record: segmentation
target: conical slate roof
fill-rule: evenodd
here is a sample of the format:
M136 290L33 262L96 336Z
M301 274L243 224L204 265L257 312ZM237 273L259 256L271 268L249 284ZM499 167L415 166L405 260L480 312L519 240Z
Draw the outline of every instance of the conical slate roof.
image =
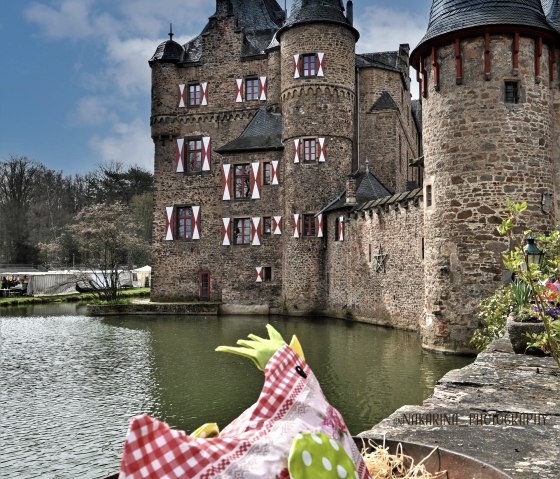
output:
M177 62L181 60L183 55L184 51L183 47L178 43L171 39L166 41L159 44L153 56L149 61L150 64L157 61L162 62Z
M331 23L343 25L351 29L357 39L359 38L359 34L344 14L344 6L341 0L294 0L292 6L290 14L284 26L279 30L278 35L289 28L299 25L311 23Z
M547 30L551 30L545 14L541 0L433 0L427 33L423 38L416 50L426 42L437 37L453 32L468 29L493 25L516 25ZM557 4L558 0L552 0ZM551 0L543 0L546 2Z
M550 25L560 34L560 0L547 0L552 3L546 11L545 9L545 13L547 13L547 19Z

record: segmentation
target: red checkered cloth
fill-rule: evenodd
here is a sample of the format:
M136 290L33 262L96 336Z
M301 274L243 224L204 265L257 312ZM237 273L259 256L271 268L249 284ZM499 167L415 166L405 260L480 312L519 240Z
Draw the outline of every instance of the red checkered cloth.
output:
M267 479L277 477L287 477L287 458L293 438L300 432L321 431L340 441L356 465L359 479L370 478L365 465L339 413L328 404L314 375L305 362L286 345L274 354L265 367L265 382L258 401L225 428L217 438L193 438L180 431L173 430L167 424L146 415L133 417L125 442L119 479L141 479L212 478L216 477L252 479Z

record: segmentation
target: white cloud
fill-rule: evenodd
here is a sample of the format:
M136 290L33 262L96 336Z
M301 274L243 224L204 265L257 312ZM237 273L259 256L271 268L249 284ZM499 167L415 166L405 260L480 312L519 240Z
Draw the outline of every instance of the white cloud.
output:
M408 43L413 48L416 46L426 31L425 18L413 15L405 11L398 11L381 7L372 6L366 8L363 14L354 18L354 25L360 33L360 38L357 45L357 49L359 53L390 51L398 50L399 44Z
M112 112L113 105L109 98L101 96L88 96L83 98L79 101L75 111L70 115L70 119L73 124L86 125L90 126L95 125L102 125L115 122L119 119L113 110Z
M90 10L94 0L72 1L74 0L63 0L59 2L59 9L40 3L33 3L30 7L25 10L24 14L27 20L33 23L37 23L43 29L43 33L48 37L55 39L70 38L78 39L87 37L93 34L93 30L90 17Z
M150 134L150 128L146 120L136 120L130 123L115 123L109 136L104 137L96 136L90 140L89 145L99 156L99 163L119 162L125 165L136 165L153 172L154 146Z

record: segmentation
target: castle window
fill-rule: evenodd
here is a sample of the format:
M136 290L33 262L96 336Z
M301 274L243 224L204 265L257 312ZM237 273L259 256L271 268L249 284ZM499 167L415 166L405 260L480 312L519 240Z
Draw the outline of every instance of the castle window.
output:
M312 77L316 76L316 54L303 54L302 57L302 77Z
M270 185L272 181L272 166L270 162L267 162L263 163L263 184L266 185Z
M516 81L505 81L505 102L507 103L516 104L520 102L519 87L519 83Z
M188 141L187 158L187 162L188 172L193 173L202 171L202 152L203 154L202 139L194 139Z
M316 229L315 218L313 214L304 214L302 218L302 222L303 236L309 237L313 237L316 236Z
M267 266L263 267L263 281L266 282L270 282L272 279L272 269L270 266Z
M304 150L303 161L306 162L312 162L316 161L316 140L314 139L304 139L303 142Z
M176 209L177 231L177 239L192 239L192 235L194 223L194 218L193 213L191 207L179 207Z
M272 218L270 217L263 217L262 230L263 237L264 236L270 236L272 231Z
M258 78L249 78L245 80L245 98L247 101L254 100L259 100L259 82Z
M432 185L428 185L430 184L426 185L426 207L431 207L433 203L432 192Z
M234 176L235 194L235 198L239 199L250 198L251 191L250 188L250 164L239 164L234 166Z
M201 97L202 99L201 90L201 85L199 84L190 84L188 88L189 88L188 93L188 105L191 106L197 106L201 104Z
M234 234L233 236L234 244L239 245L246 244L250 244L250 218L239 218L234 220Z

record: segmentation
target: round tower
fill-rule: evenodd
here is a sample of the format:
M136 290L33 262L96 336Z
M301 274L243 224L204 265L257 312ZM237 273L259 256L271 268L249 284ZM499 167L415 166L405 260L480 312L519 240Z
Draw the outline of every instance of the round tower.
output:
M553 104L558 80L553 51L560 43L560 34L547 21L540 0L497 0L489 3L484 0L434 0L427 33L411 55L411 63L417 70L421 88L425 173L424 188L425 210L425 309L420 328L425 348L442 351L465 352L471 350L469 340L477 326L476 307L481 299L496 288L502 279L503 268L501 258L507 242L496 232L508 199L529 202L524 226L539 230L553 227L555 211L543 207L543 198L554 191L553 145L555 141Z
M284 165L282 170L284 190L283 224L283 292L284 310L294 314L308 312L323 306L325 300L324 245L329 227L317 213L344 191L346 178L351 173L354 129L353 123L355 103L355 44L359 35L351 23L351 14L345 16L341 0L294 0L289 18L277 34L281 52L281 96L283 120Z

